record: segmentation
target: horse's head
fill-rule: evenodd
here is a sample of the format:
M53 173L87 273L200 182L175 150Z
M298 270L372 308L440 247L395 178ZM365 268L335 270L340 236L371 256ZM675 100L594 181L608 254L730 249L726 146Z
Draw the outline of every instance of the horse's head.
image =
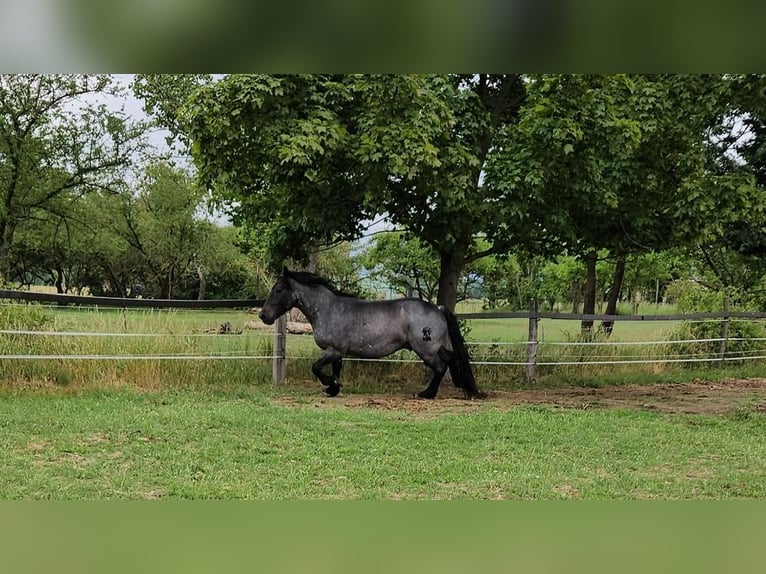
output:
M270 325L274 323L276 319L295 306L297 300L297 296L290 283L286 267L272 288L270 293L264 304L259 316L265 324Z

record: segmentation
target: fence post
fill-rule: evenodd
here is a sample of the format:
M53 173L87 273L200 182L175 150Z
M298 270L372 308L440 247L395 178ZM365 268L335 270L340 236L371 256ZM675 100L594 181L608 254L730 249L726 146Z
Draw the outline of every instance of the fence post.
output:
M720 360L723 361L726 354L729 335L730 320L728 315L725 315L722 322L722 328L721 341L719 355ZM727 314L730 310L730 299L728 294L725 294L723 301L723 311Z
M538 306L537 299L530 299L529 316L529 324L526 369L526 379L528 383L534 381L536 357L538 341L538 324L539 320L538 313Z
M273 377L274 383L280 385L284 383L285 377L285 370L287 322L286 314L284 314L275 321L274 340L273 371Z

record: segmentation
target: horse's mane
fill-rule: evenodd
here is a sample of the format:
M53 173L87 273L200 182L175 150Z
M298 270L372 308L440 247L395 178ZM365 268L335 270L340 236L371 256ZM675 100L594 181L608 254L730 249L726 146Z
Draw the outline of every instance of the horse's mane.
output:
M286 268L283 273L289 278L303 285L311 287L320 286L329 290L334 294L339 296L356 298L357 297L349 293L338 290L330 281L320 276L310 272L294 271L288 271Z

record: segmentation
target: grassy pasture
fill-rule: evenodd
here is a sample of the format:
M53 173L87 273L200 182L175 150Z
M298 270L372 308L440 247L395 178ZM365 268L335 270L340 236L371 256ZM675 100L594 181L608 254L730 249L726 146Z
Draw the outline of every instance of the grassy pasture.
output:
M766 429L764 416L674 416L632 411L590 411L528 407L499 411L488 404L471 413L418 417L404 411L383 412L365 408L347 409L328 400L281 405L270 390L251 388L236 393L186 392L89 392L77 395L16 394L2 397L0 446L5 454L0 461L0 499L139 499L172 498L209 499L564 499L648 499L763 498L766 494L766 444L761 438Z

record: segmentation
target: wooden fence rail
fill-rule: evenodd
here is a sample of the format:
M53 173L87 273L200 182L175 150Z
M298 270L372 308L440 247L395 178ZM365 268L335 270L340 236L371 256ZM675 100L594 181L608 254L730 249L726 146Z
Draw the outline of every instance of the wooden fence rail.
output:
M236 308L248 308L262 306L263 299L217 300L194 300L125 298L90 296L81 296L64 294L44 293L0 289L0 299L19 300L35 302L41 302L54 303L62 306L73 305L113 307L120 308L141 308L164 309L178 308L189 309Z
M704 320L709 319L713 320L731 318L766 319L766 313L759 312L718 311L720 312L703 312L680 314L670 314L618 315L592 314L538 312L534 315L539 319L544 319L586 321L678 321ZM523 311L521 312L491 312L469 313L458 313L458 317L462 319L493 319L530 318L532 311Z

